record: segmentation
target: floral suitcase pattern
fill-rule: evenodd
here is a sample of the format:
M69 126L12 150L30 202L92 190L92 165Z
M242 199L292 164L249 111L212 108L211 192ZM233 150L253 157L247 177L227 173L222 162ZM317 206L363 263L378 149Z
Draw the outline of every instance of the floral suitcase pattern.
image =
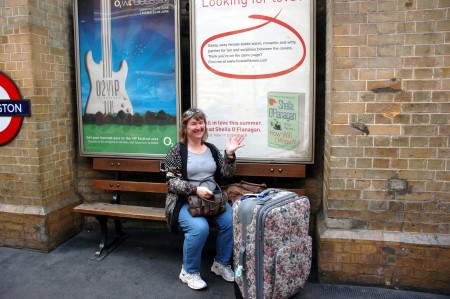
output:
M309 276L311 266L312 246L312 240L308 233L310 209L310 204L308 198L291 192L278 189L269 189L255 196L238 200L233 206L234 238L234 268L236 272L235 280L241 294L246 298L288 298L300 291Z

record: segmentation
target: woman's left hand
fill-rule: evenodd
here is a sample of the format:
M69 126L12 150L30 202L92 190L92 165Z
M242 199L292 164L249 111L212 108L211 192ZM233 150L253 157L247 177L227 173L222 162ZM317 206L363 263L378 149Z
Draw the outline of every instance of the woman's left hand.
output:
M244 146L243 142L245 138L243 135L236 135L231 137L229 137L227 142L226 149L227 154L232 155L234 154L237 149Z

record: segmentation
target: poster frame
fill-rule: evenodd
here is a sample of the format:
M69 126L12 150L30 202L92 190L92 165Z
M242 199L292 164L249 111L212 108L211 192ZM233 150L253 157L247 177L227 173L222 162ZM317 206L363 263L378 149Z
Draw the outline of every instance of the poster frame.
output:
M237 156L238 162L259 163L291 163L314 164L315 138L315 126L316 84L316 43L315 34L316 14L315 12L316 0L309 0L309 12L310 16L309 29L310 42L308 46L308 50L310 54L308 59L310 68L309 73L309 99L305 99L309 102L309 110L304 113L309 113L308 132L309 141L307 145L307 154L301 157L285 157L269 156L241 157ZM191 63L191 107L196 107L201 108L203 103L198 100L199 90L202 83L207 84L206 82L198 82L196 65L201 59L199 54L199 50L197 46L197 38L196 33L199 28L204 27L209 27L204 24L197 24L198 13L196 10L195 2L200 0L189 0L190 11ZM220 101L215 101L215 108L220 109ZM226 109L221 110L226 112Z
M143 153L125 152L119 152L109 151L105 152L101 151L91 151L85 150L84 142L83 121L82 82L80 73L81 71L81 60L84 54L80 52L79 16L78 6L81 1L86 1L91 2L92 0L74 0L73 5L74 46L75 50L75 57L76 93L77 115L78 143L79 155L83 157L104 158L123 158L152 159L163 159L167 153L157 153L147 152ZM171 145L178 141L178 130L181 114L181 78L180 45L180 15L179 0L173 0L174 12L173 20L174 32L174 58L173 56L175 67L174 73L175 83L175 105L176 131L176 140L171 140ZM168 145L167 151L171 148ZM152 3L156 1L148 1ZM93 0L96 1L102 1L100 0ZM125 1L128 3L131 1Z

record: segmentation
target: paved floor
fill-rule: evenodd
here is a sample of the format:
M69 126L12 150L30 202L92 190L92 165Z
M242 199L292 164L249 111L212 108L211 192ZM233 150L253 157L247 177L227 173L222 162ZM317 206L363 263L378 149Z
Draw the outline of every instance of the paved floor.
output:
M131 236L105 259L99 262L90 259L98 245L99 231L83 231L67 242L49 253L20 249L0 247L0 299L79 298L165 298L169 299L182 298L219 298L223 299L235 297L233 284L223 280L209 271L214 253L214 242L209 242L205 249L201 272L203 279L208 283L208 288L202 291L191 290L178 279L181 263L182 235L169 234L165 231L133 231ZM315 283L308 281L303 290L292 299L311 299L330 298L337 299L362 298L437 299L450 298L450 296L379 288Z

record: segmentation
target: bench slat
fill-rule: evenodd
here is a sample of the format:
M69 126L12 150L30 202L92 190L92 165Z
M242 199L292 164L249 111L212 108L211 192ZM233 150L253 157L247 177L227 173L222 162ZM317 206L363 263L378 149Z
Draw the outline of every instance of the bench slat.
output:
M121 159L102 158L93 158L93 169L96 170L124 171L147 172L151 172L158 173L160 172L160 161L158 160Z
M306 165L302 164L278 164L256 163L237 163L237 166L235 175L238 176L270 177L285 177L304 178L306 175ZM93 158L93 170L125 171L146 172L151 172L156 173L160 172L160 160L129 159Z
M85 203L73 208L73 211L79 213L93 216L98 215L114 217L127 218L149 220L162 221L166 221L165 210L162 208L147 207L126 205L121 205L106 203Z
M283 177L304 178L306 173L306 165L290 164L277 164L241 163L237 163L236 171L234 175L239 176L267 177Z
M92 179L92 186L97 189L122 191L139 192L161 193L162 194L167 193L168 189L166 183L156 183L144 182L126 181L108 180L104 180Z

